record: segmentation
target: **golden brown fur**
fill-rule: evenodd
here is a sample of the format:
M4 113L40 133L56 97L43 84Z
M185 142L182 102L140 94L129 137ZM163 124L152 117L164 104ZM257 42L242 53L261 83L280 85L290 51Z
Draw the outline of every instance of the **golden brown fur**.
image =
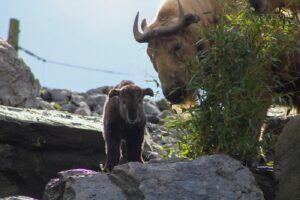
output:
M163 36L157 37L149 41L147 52L159 76L161 82L164 95L168 98L168 100L174 103L182 103L183 100L188 100L191 96L185 93L185 99L180 99L181 93L185 92L185 86L190 77L190 72L193 70L191 65L187 62L193 62L196 52L195 44L201 37L201 29L214 23L215 16L221 12L221 7L217 4L215 0L181 0L182 8L183 6L184 13L189 13L196 14L200 17L200 21L196 24L192 24L183 30L166 37ZM158 27L169 25L175 22L178 18L179 13L178 8L178 0L165 0L161 6L157 14L156 20L143 31L153 30ZM176 49L176 45L180 45L180 49ZM178 91L176 95L175 89ZM179 86L183 88L177 88Z

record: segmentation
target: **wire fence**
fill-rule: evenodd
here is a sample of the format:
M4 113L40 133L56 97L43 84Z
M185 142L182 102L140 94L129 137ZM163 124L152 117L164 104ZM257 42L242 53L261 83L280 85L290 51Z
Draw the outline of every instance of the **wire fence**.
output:
M85 66L72 64L64 62L47 59L38 55L27 49L20 46L19 45L18 50L19 50L32 57L44 63L47 63L61 66L71 68L79 69L89 71L99 72L104 73L116 75L120 75L133 76L133 74L123 72L119 72L115 71L102 69L89 67Z

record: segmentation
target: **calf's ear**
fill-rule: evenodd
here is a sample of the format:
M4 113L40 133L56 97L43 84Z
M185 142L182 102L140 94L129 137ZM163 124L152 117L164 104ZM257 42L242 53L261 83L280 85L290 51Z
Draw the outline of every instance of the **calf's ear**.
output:
M120 94L120 90L118 89L114 89L110 90L110 91L108 95L110 99L111 98L115 96L119 96Z
M143 93L144 97L145 95L154 96L154 93L152 89L150 88L145 88L147 89L143 89Z

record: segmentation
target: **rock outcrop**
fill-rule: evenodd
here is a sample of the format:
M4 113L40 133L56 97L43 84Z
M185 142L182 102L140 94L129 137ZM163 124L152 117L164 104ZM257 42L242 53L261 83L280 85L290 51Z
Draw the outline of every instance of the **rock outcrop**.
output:
M60 172L57 179L52 179L46 187L43 200L47 200L66 199L70 200L89 199L122 200L131 199L138 200L142 199L157 200L168 200L197 199L201 200L212 199L216 199L230 200L234 199L253 200L260 200L264 199L261 191L257 186L254 178L248 168L244 167L237 161L225 155L214 155L212 156L204 156L192 161L184 160L169 160L153 161L146 164L134 163L129 163L115 167L112 173L108 174L85 170L73 170Z
M23 60L18 57L16 51L5 41L0 38L0 95L1 93L0 100L0 104L3 105L19 107L37 107L39 102L36 102L36 99L39 95L40 84L34 77L29 67L25 64Z
M278 183L275 196L275 200L299 199L300 197L300 136L300 116L298 116L293 118L286 124L281 133L275 146L275 160L274 169L276 181Z
M37 198L42 196L43 188L49 180L56 175L58 171L76 168L84 168L98 170L98 163L104 159L104 143L101 132L101 119L98 117L83 117L63 112L16 108L10 107L0 106L0 192L0 198L11 195L24 195Z

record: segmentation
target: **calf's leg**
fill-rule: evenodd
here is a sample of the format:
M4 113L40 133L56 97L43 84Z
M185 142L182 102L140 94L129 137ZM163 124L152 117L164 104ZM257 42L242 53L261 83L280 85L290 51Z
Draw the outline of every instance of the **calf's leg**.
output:
M113 139L115 140L110 140L106 141L106 163L104 169L106 171L110 171L114 168L113 167L119 164L120 156L120 150L121 140L119 139Z

